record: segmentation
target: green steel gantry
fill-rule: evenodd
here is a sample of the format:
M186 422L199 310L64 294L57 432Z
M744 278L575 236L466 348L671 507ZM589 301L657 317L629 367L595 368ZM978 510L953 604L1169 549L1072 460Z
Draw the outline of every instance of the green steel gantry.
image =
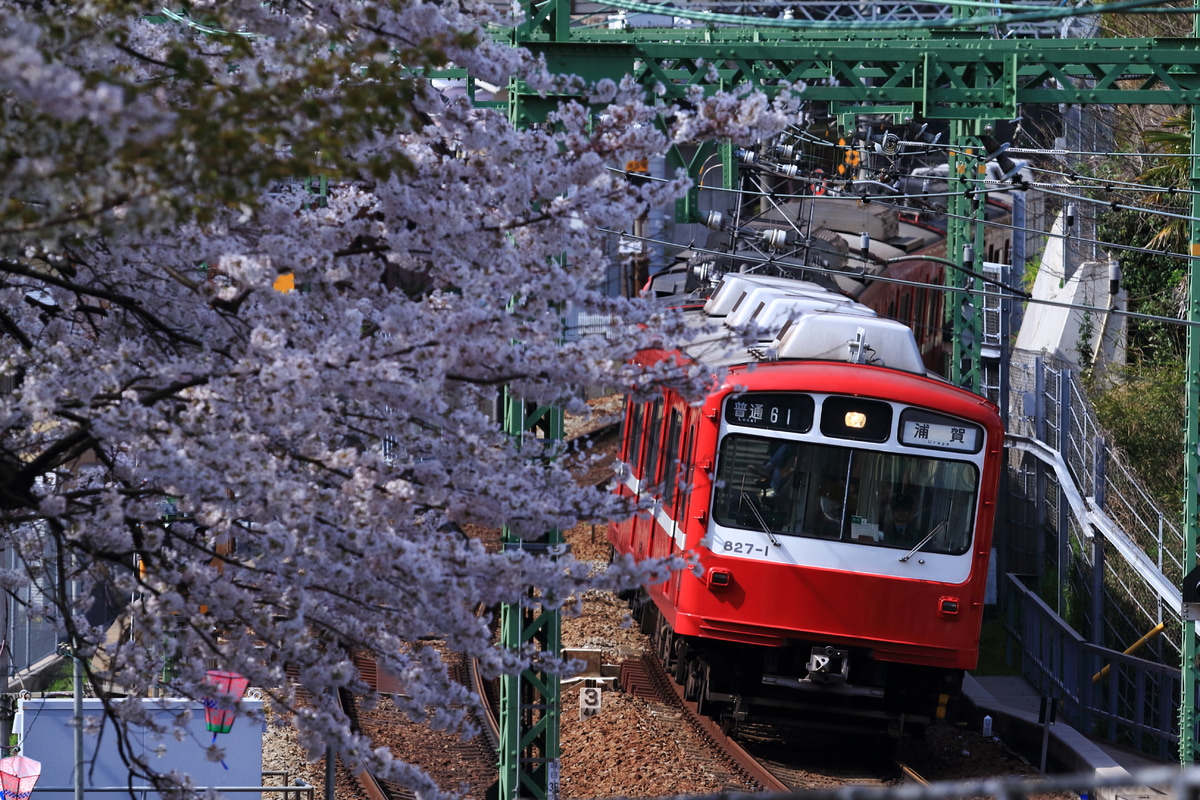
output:
M983 203L974 202L983 143L995 123L1020 117L1024 108L1036 105L1200 105L1200 39L1001 39L973 30L888 28L820 26L809 21L755 20L748 27L632 28L573 26L571 1L523 2L526 20L512 31L512 42L543 56L552 72L582 76L587 82L631 76L653 97L672 102L698 86L708 93L749 84L769 93L786 84L805 83L804 100L822 105L851 132L857 115L890 115L896 121L944 121L950 125L951 191L960 188L948 206L947 256L978 274L982 272ZM1186 450L1185 575L1195 567L1200 525L1200 227L1200 164L1191 159L1192 216L1189 265ZM515 704L501 709L508 741L501 746L502 799L555 797L543 765L518 763L517 752L527 746L557 760L557 735L522 730L513 722L522 712ZM947 303L954 333L951 380L979 391L981 363L982 303ZM1185 764L1197 757L1196 709L1197 635L1194 621L1184 622L1180 756ZM578 98L539 95L514 82L508 89L509 116L518 124L538 123L562 100ZM557 703L557 684L540 696L537 680L508 695L539 708ZM964 291L970 279L954 269L946 271L947 286ZM676 208L681 221L696 221L694 196ZM693 168L703 157L675 155L675 164ZM1200 133L1193 113L1193 153L1200 152ZM616 0L612 5L646 11L648 7ZM529 641L509 632L513 647ZM671 9L665 13L688 17L688 12Z
M560 684L558 674L534 666L517 675L502 675L500 681L500 709L498 797L502 800L521 798L552 800L558 796ZM512 651L521 651L531 646L538 652L557 653L561 650L561 619L557 609L544 607L536 587L529 587L522 603L502 603L500 613L502 646ZM561 440L563 436L563 413L560 407L544 406L530 409L523 400L506 390L504 396L504 421L506 434L519 437L540 427L548 440ZM553 558L564 541L560 530L551 530L535 542L522 540L505 527L502 533L502 546L506 552L527 551L541 557Z

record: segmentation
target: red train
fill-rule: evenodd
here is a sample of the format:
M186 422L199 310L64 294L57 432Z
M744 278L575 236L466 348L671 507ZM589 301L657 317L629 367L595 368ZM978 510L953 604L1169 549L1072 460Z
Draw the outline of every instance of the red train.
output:
M766 337L758 347L731 351L728 337L699 336L683 349L683 357L727 371L724 382L697 407L670 392L650 403L627 402L618 492L652 500L652 512L609 527L614 551L640 558L690 553L697 565L647 589L641 622L690 698L729 728L753 720L899 735L918 732L944 714L960 689L963 672L976 664L1004 434L998 412L992 403L929 374L911 329L848 298L804 281L729 273L705 303L686 312L700 320L759 325ZM645 364L681 355L657 350L641 354Z

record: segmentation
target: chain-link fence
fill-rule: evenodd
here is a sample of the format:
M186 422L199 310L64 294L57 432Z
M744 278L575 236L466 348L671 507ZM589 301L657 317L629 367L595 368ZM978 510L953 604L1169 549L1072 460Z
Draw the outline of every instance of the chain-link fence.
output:
M20 688L19 682L14 684L12 678L31 671L33 667L48 658L57 654L59 644L62 638L54 623L38 612L46 603L54 588L50 576L44 573L40 577L24 587L4 596L8 611L4 615L7 625L4 635L6 676L9 680L11 688ZM4 569L21 572L25 569L13 547L0 550L0 564Z

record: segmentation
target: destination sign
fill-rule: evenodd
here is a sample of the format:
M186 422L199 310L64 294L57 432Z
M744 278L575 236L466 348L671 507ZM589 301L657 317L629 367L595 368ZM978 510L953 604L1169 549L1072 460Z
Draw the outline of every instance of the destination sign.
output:
M908 446L974 453L980 451L983 435L982 428L972 423L941 415L913 409L908 409L901 413L900 439L903 444Z

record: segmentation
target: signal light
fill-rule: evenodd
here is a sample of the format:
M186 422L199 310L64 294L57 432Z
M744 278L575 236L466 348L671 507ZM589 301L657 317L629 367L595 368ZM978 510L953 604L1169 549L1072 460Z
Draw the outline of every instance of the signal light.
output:
M939 599L938 610L940 615L952 617L958 615L960 608L960 602L958 598L950 597L943 597Z
M714 568L709 570L708 577L708 581L711 586L718 587L725 587L732 584L732 576L731 572L725 569L718 569Z

